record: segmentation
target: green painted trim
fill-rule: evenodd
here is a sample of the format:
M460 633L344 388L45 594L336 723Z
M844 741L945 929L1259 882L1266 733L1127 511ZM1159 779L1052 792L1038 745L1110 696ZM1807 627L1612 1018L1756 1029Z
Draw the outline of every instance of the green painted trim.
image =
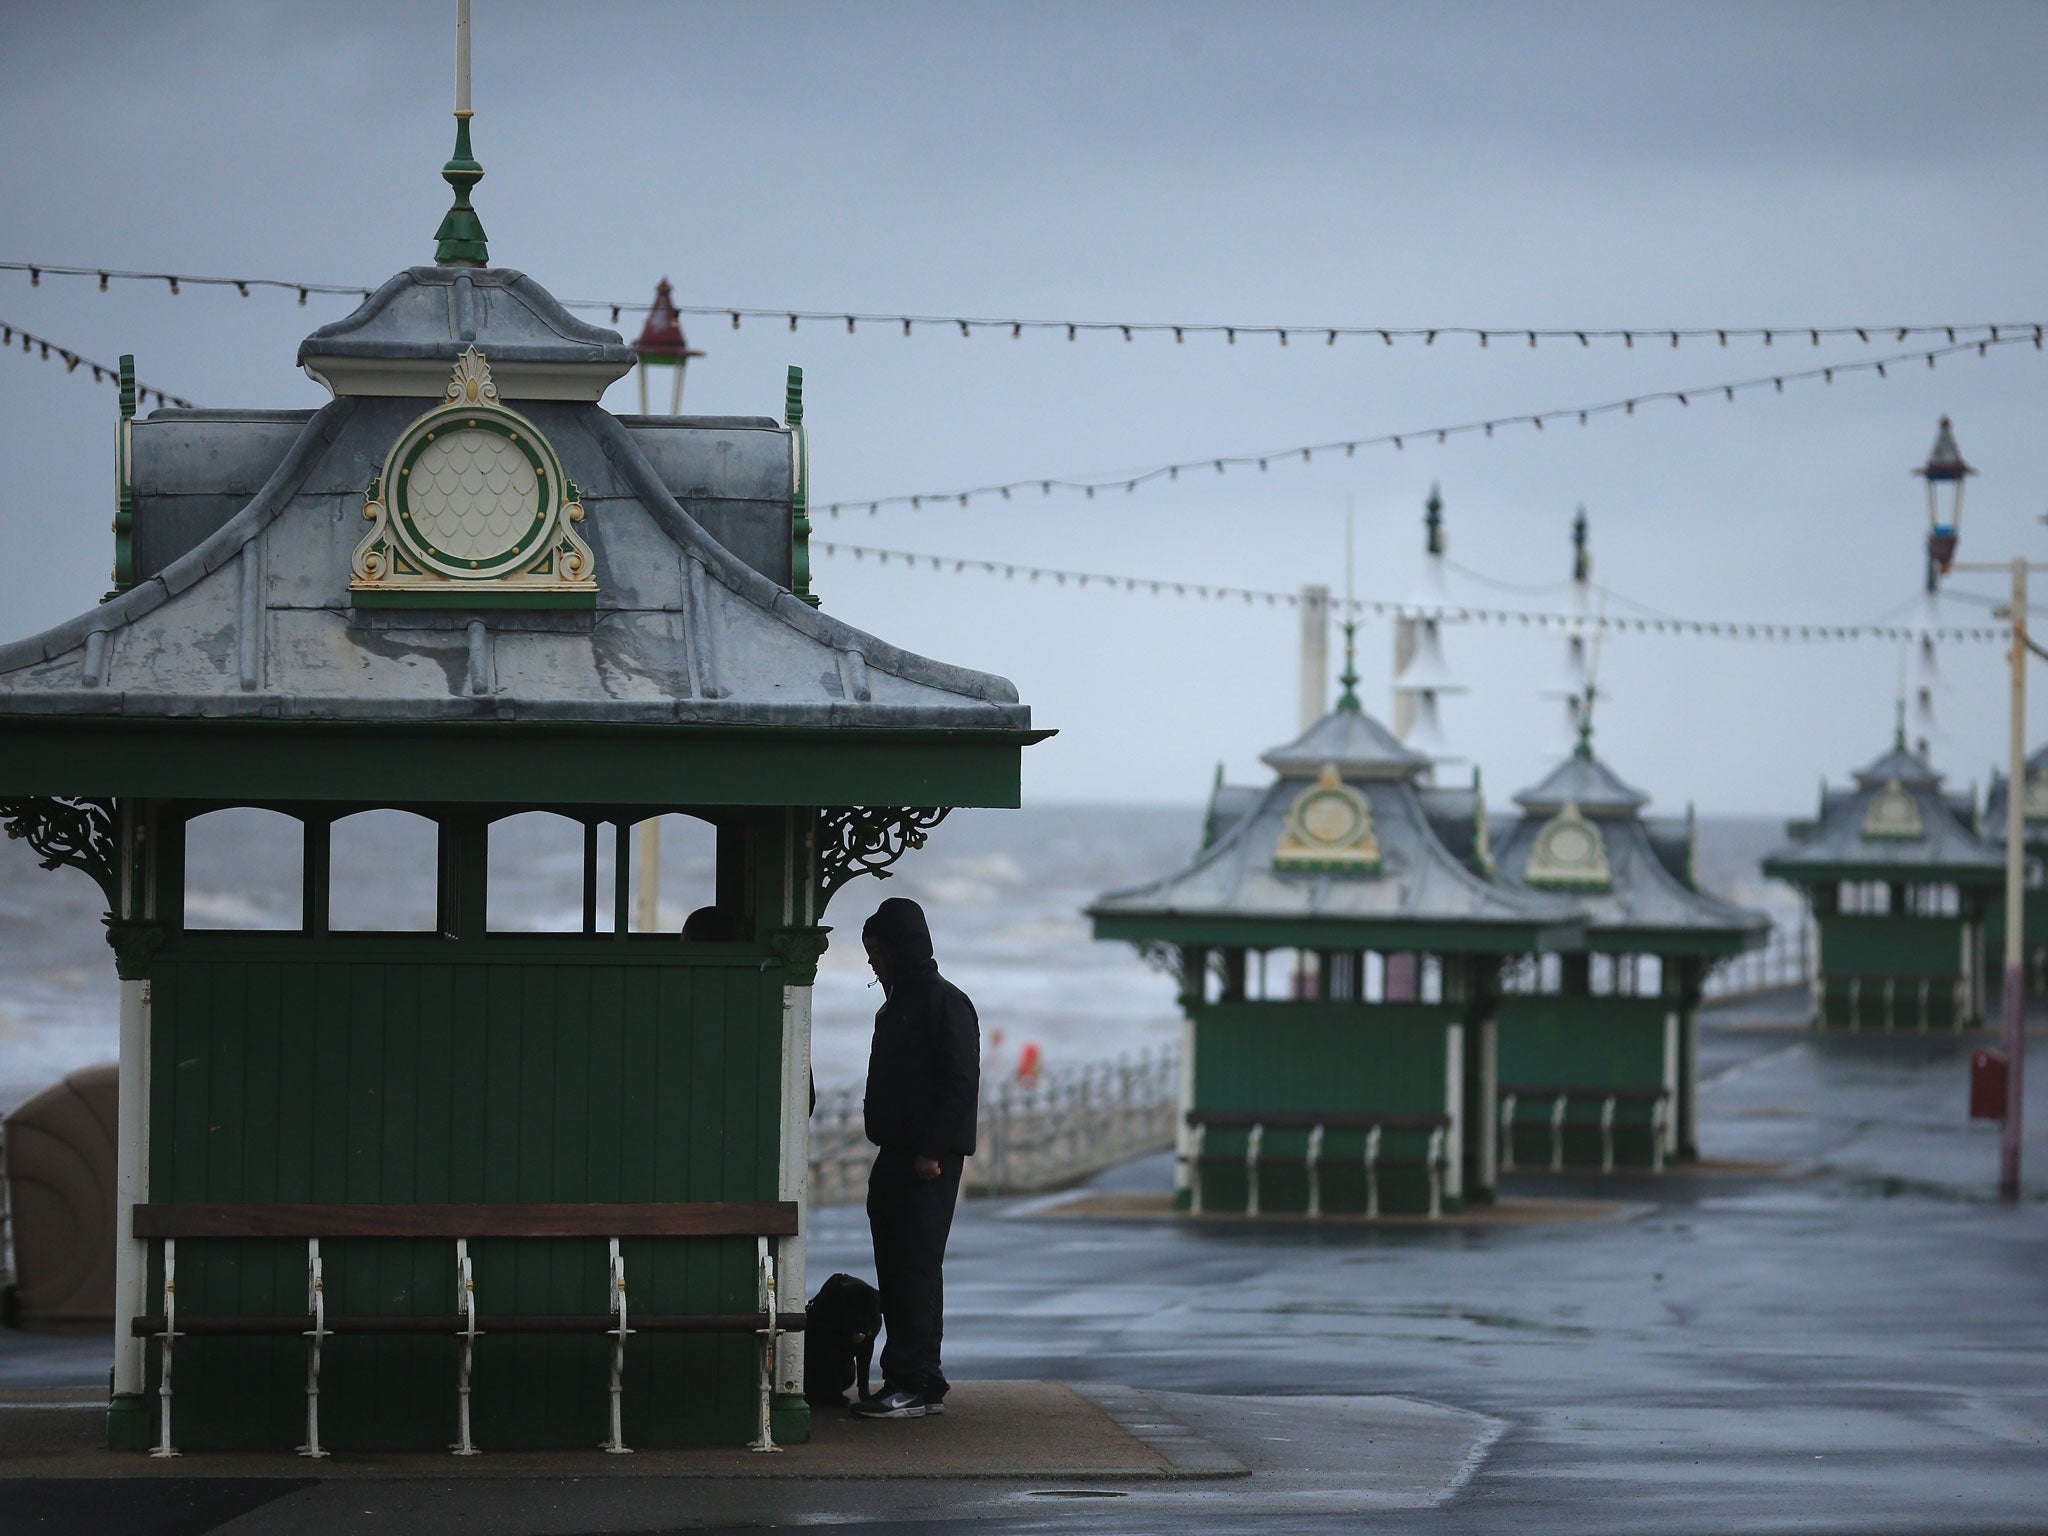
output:
M485 174L472 154L468 112L457 113L457 130L453 156L443 167L442 176L454 192L454 200L437 230L436 264L489 266L486 233L469 200L470 192Z
M353 607L364 609L497 610L565 610L588 611L596 609L596 591L566 591L469 588L459 580L450 579L447 591L394 590L352 590L349 594Z
M1765 947L1769 936L1766 931L1736 930L1699 930L1644 928L1594 929L1588 931L1586 948L1589 952L1608 954L1653 954L1665 956L1730 956Z
M1582 948L1586 931L1578 925L1372 921L1332 919L1261 919L1229 915L1129 914L1090 910L1085 914L1093 921L1095 938L1109 940L1156 940L1170 943L1254 948L1359 949L1406 952L1514 954Z
M538 806L603 805L643 808L760 805L1019 806L1021 750L1055 733L1012 729L963 730L472 721L430 724L208 719L134 719L0 716L0 795L134 796L224 802L448 803Z
M154 1417L149 1399L145 1394L119 1393L112 1396L107 1413L107 1449L117 1451L145 1451L156 1441Z

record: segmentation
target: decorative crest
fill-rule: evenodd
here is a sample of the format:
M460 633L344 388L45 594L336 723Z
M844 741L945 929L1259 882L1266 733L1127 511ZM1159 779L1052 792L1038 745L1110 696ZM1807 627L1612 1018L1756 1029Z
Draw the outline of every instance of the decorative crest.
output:
M1575 802L1567 801L1559 812L1537 832L1524 873L1524 880L1530 886L1582 890L1603 890L1611 887L1612 879L1604 838L1598 827L1586 819Z
M499 405L499 396L487 358L472 344L456 360L449 385L444 393L444 404Z
M1897 778L1892 778L1870 799L1862 823L1862 836L1868 839L1914 841L1925 837L1924 824L1918 804Z
M363 516L373 525L353 552L351 594L358 607L592 607L596 591L593 552L574 527L585 516L578 492L539 427L502 404L485 354L472 345L456 360L441 404L421 415L400 435L366 494Z
M1381 851L1376 839L1370 804L1358 790L1343 781L1334 763L1325 763L1316 781L1303 790L1286 812L1283 829L1274 854L1274 869L1283 871L1376 874L1381 868Z

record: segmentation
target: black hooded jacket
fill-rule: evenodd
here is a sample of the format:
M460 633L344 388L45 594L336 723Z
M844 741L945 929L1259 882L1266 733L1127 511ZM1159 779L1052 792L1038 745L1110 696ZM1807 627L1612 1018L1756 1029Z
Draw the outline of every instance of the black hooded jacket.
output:
M977 1015L969 998L938 973L925 914L913 900L894 898L885 900L863 928L863 939L886 957L888 996L876 1015L864 1101L866 1137L878 1147L922 1156L971 1155L975 1149L980 1047Z

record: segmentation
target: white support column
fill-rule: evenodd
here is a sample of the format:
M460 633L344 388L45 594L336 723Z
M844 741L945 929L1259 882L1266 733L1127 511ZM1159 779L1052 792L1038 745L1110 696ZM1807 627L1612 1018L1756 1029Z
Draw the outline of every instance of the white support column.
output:
M1463 1102L1464 1096L1464 1025L1450 1024L1445 1027L1445 1112L1449 1121L1443 1194L1447 1198L1462 1199L1465 1185L1464 1174Z
M805 1249L808 1221L809 1123L812 987L784 987L782 1043L783 1075L779 1162L778 1199L797 1203L798 1234L780 1241L779 1287L786 1311L802 1307L806 1293ZM804 1333L781 1334L776 1341L775 1383L779 1394L801 1394L804 1380Z
M144 1394L145 1390L146 1341L132 1336L131 1319L147 1312L148 1243L133 1236L133 1208L147 1199L149 1069L148 1048L152 985L145 980L123 980L120 984L117 1132L114 1355L113 1394Z
M1668 1108L1661 1134L1654 1136L1660 1157L1676 1156L1679 1150L1677 1139L1677 1113L1681 1089L1681 1057L1683 1033L1679 1014L1674 1011L1666 1013L1664 1040L1664 1066L1662 1081L1668 1097L1666 1101Z
M1177 1109L1174 1132L1176 1193L1183 1190L1192 1191L1195 1187L1195 1162L1200 1153L1198 1129L1189 1123L1188 1116L1194 1107L1195 1067L1197 1032L1193 1019L1185 1016L1182 1021L1182 1048L1177 1070Z

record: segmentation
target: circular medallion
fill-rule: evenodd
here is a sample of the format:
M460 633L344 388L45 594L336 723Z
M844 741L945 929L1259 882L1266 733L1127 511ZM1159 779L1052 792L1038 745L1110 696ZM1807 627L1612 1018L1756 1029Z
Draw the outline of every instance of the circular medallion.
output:
M460 577L490 577L532 555L551 527L555 492L543 460L510 424L486 417L442 423L437 430L423 432L401 455L396 511L416 553L442 574Z
M1592 836L1588 829L1579 825L1566 824L1556 827L1548 840L1547 852L1559 865L1580 866L1591 862L1594 849Z
M1349 797L1341 792L1331 791L1313 795L1302 804L1299 814L1299 825L1306 836L1317 843L1334 846L1349 842L1356 836L1360 825L1358 810Z

